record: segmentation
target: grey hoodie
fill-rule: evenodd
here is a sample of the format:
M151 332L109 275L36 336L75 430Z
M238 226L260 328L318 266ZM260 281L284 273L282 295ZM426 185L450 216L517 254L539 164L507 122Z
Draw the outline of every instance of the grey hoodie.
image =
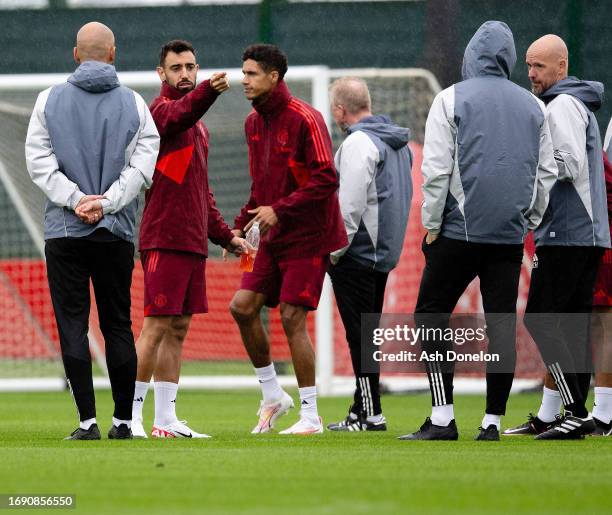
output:
M106 228L116 236L129 241L133 239L138 194L143 185L147 186L151 184L159 147L159 136L146 104L138 94L120 85L113 65L87 60L69 77L66 83L47 89L39 95L31 117L25 147L27 167L34 183L41 188L47 197L45 213L45 239L87 236L99 228ZM107 197L102 202L105 215L98 224L86 225L75 215L74 211L82 196L97 194Z
M412 155L407 145L410 137L409 129L397 126L386 115L364 117L360 122L349 127L348 136L336 153L335 162L340 178L339 201L349 241L348 246L332 254L332 262L344 255L373 270L384 272L389 272L397 265L403 246L412 195L412 181L411 177Z
M549 190L553 186L557 174L543 103L532 94L508 80L516 61L516 53L512 34L506 23L489 20L479 28L466 47L462 70L464 80L439 93L434 100L427 120L422 171L424 176L422 218L424 227L430 232L450 238L480 243L503 244L521 244L528 230L538 225L546 208Z
M542 222L535 234L536 245L610 247L610 239L604 169L601 154L602 142L594 112L600 108L603 98L603 83L579 80L573 76L559 81L540 96L547 106L547 119L550 127L556 162L559 170L559 178L550 194L550 202Z

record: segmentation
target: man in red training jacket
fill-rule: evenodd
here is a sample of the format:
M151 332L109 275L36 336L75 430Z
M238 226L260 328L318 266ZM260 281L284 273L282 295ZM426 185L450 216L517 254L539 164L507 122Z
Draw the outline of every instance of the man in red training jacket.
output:
M252 272L244 272L240 288L232 300L230 310L239 327L246 349L255 368L263 392L258 423L251 433L267 433L274 427L275 421L293 406L293 400L279 385L271 358L269 340L260 318L262 306L276 307L279 303L283 328L288 340L299 389L301 410L299 421L280 434L311 434L323 432L323 425L317 411L315 377L315 356L307 330L306 320L308 312L317 308L330 253L348 244L337 195L338 178L335 170L329 134L321 114L306 103L292 96L283 78L287 70L287 57L274 45L257 44L248 47L243 54L243 86L246 98L251 101L254 109L245 121L252 185L250 198L235 221L234 234L243 236L256 221L260 224L261 240Z
M146 202L140 232L140 251L144 272L145 292L143 329L137 343L138 367L132 416L134 437L147 438L142 423L142 408L150 381L154 374L155 414L152 437L203 438L208 436L195 432L177 418L175 408L179 378L182 346L193 314L207 312L205 273L208 239L232 252L240 251L244 241L234 235L221 216L208 183L208 130L200 120L221 93L230 87L225 73L214 73L212 77L196 86L198 67L193 46L186 41L174 40L163 46L157 71L162 81L161 93L149 107L161 138L161 146L151 189L146 193Z

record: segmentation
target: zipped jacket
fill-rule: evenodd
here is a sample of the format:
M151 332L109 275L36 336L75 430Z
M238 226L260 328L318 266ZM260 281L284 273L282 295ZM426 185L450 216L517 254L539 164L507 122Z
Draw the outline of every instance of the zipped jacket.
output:
M106 229L119 238L129 241L133 240L139 193L143 186L150 186L159 147L159 136L146 104L139 94L120 84L114 66L99 61L86 61L80 65L65 83L54 86L40 93L31 116L25 146L27 169L33 181L46 195L44 234L45 239L87 237L98 229ZM74 211L84 195L105 195L101 201L104 215L97 224L86 224L77 217Z
M145 195L145 206L140 232L140 250L155 249L166 249L208 255L208 239L224 247L228 245L233 236L217 207L208 182L208 130L200 118L207 112L218 96L208 80L201 83L192 91L184 93L166 83L162 85L160 95L151 103L151 113L161 137L161 145L152 185Z
M245 132L248 146L250 173L252 181L250 198L235 220L235 227L242 230L253 216L247 211L260 206L272 206L279 222L264 235L262 241L279 259L291 259L326 255L348 244L347 237L339 206L337 191L339 183L332 156L331 139L321 114L307 103L292 96L284 81L280 81L265 103L254 105L254 109L245 121Z

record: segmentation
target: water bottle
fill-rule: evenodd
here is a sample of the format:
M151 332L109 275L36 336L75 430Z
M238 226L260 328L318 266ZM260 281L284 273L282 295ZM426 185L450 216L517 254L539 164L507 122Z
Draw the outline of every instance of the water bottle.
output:
M259 222L254 222L246 235L246 241L248 244L248 249L247 253L241 255L240 264L240 269L247 272L252 272L255 259L260 240Z

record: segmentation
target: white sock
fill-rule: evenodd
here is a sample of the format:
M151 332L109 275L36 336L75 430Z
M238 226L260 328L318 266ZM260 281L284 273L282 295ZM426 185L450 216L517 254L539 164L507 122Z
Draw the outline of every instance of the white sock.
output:
M433 406L432 409L431 421L434 425L443 426L447 426L454 418L454 408L453 404L446 404L448 405L437 406Z
M599 387L595 386L594 391L595 396L594 403L594 407L592 412L592 416L608 425L612 419L612 387Z
M119 427L119 425L124 424L125 424L129 427L127 428L131 428L131 420L121 420L114 417L112 417L112 422L114 426Z
M381 414L372 416L367 416L367 421L371 423L378 423L383 421L384 419L384 417L382 413Z
M135 381L135 391L132 409L132 419L137 420L142 420L143 417L142 412L144 403L149 387L150 382Z
M300 404L301 408L300 413L301 418L304 418L317 424L319 423L319 418L317 408L317 401L316 386L299 388Z
M544 422L553 422L556 416L561 413L561 409L562 405L561 396L558 390L553 390L543 386L543 393L542 402L538 412L537 417Z
M275 403L281 399L283 395L283 391L278 382L273 362L271 364L265 367L258 368L254 368L255 372L260 384L262 391L264 403L269 404Z
M178 388L178 384L170 382L158 381L154 383L155 416L154 421L154 426L165 426L177 421L175 406Z
M97 424L95 416L94 418L91 418L84 421L80 421L79 426L80 428L84 430L88 430L90 428L92 424Z
M485 414L482 421L481 426L484 429L486 429L492 424L496 426L499 431L501 424L501 416L499 415L495 415L489 414Z

